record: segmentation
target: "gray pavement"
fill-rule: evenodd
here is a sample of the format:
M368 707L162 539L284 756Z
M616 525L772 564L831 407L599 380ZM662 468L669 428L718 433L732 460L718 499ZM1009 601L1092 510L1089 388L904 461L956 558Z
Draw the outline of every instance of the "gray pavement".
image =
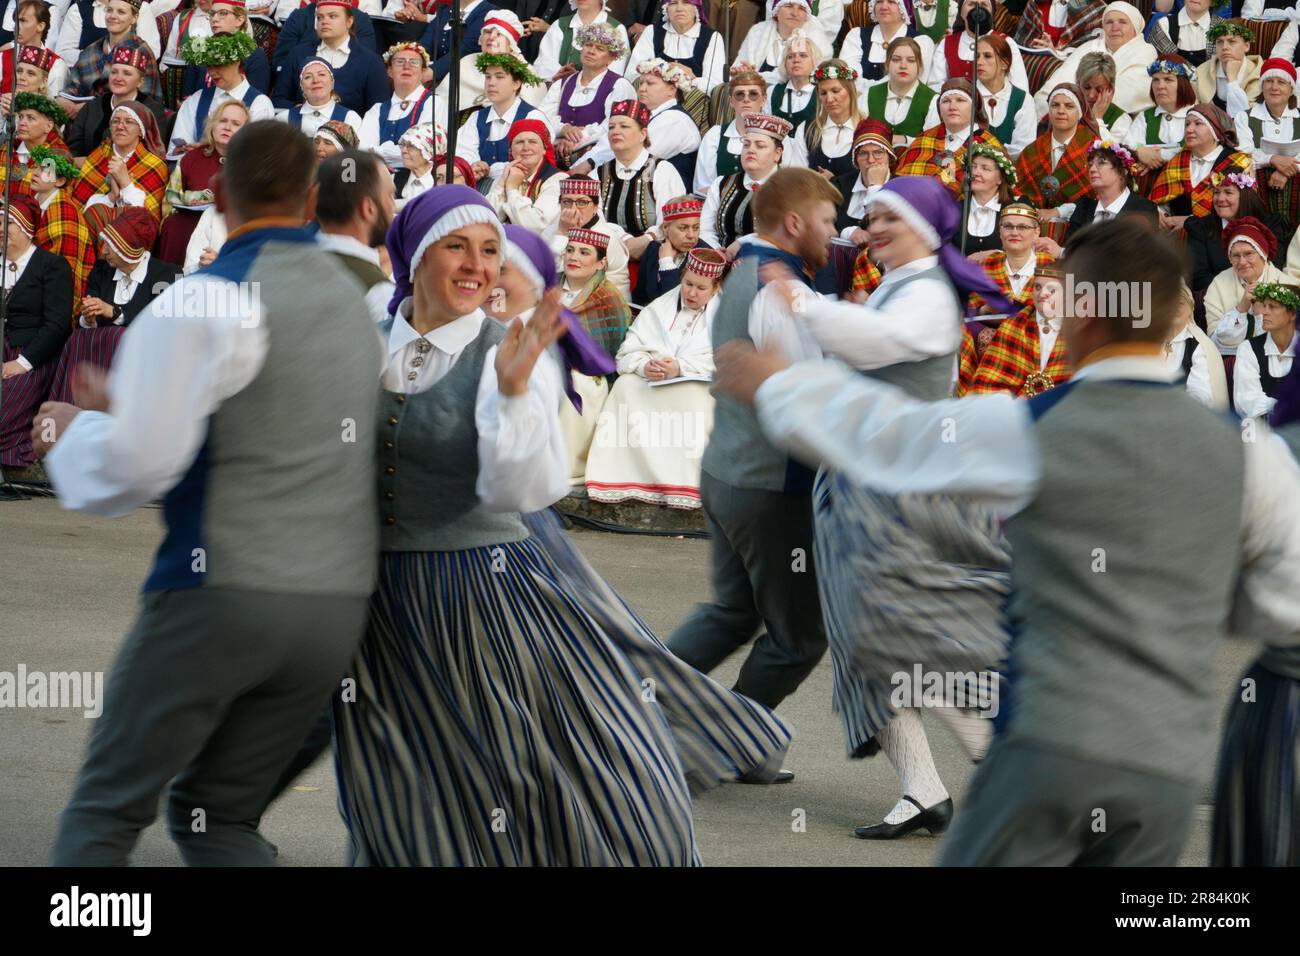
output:
M52 499L0 504L0 671L15 672L21 663L30 671L107 671L135 611L137 591L160 535L160 512L148 509L115 522L63 512ZM706 863L714 865L929 865L942 838L917 836L887 844L858 842L850 833L855 825L878 821L898 797L896 779L886 759L846 760L841 727L830 708L831 672L828 658L780 712L796 728L796 741L787 765L798 774L795 783L778 787L725 786L699 797L696 810L698 837ZM57 817L71 790L90 725L80 711L0 708L0 866L43 865L47 860ZM707 541L631 536L579 531L573 539L593 563L662 636L667 634L694 602L708 595ZM280 847L283 866L342 866L344 833L336 811L336 791L330 762L325 758L312 767L268 813L263 832ZM936 761L959 810L971 769L948 731L927 717ZM155 825L144 834L133 860L140 865L179 865L179 857L162 828ZM1224 701L1254 650L1239 644L1226 647L1216 660L1215 677ZM1205 865L1209 810L1202 808L1181 861L1185 865ZM734 657L714 675L729 685L740 663ZM1214 753L1205 754L1205 778L1213 773ZM798 816L807 820L803 833L791 826Z

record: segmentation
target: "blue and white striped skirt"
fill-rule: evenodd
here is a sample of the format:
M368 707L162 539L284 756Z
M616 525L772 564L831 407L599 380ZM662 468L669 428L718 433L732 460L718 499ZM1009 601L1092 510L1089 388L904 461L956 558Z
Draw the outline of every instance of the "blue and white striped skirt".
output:
M355 661L356 700L335 702L336 754L342 812L361 862L376 865L687 865L698 864L689 783L703 787L746 773L778 770L791 732L766 709L725 689L675 658L604 584L581 587L579 576L595 576L568 542L536 534L525 541L457 552L384 554L367 635Z
M1003 609L1009 589L1010 554L993 512L961 499L931 495L889 496L852 483L839 473L820 471L814 488L815 552L818 581L834 675L833 705L844 721L849 755L873 753L872 739L894 716L890 699L897 675L912 675L917 664L925 671L952 675L997 669L1005 653L1007 640Z

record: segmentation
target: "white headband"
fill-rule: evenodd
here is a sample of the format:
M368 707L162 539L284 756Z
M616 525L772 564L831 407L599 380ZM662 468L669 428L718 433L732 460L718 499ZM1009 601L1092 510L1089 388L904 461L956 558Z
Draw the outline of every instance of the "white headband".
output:
M1050 108L1051 101L1059 96L1066 96L1072 101L1081 114L1083 113L1083 107L1078 98L1070 89L1063 89L1054 90L1049 97L1048 103Z

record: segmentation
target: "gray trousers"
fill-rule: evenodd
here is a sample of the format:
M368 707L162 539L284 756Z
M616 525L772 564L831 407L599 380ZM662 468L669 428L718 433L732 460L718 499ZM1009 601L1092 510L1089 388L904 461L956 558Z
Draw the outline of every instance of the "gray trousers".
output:
M944 866L1174 866L1181 852L1200 790L1196 784L1072 756L1035 744L998 737L977 770L964 803L957 814L937 862Z
M53 854L55 866L125 865L141 831L155 820L162 791L170 784L168 828L189 865L272 865L275 856L256 828L280 778L338 686L364 633L368 599L199 588L145 594L140 615L124 643L107 683L103 713L96 722L75 791L61 818Z
M697 605L666 642L675 655L706 674L766 626L766 632L757 639L740 673L734 690L773 709L810 674L827 649L813 562L813 523L811 494L792 494L734 487L704 473L701 478L701 497L712 546L711 557L714 601Z

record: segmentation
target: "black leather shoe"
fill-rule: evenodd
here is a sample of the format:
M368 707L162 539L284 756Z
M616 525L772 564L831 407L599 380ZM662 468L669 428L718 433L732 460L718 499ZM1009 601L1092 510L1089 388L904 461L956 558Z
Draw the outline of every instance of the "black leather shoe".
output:
M895 824L883 823L858 827L854 831L856 838L871 840L890 840L900 838L921 829L925 829L932 835L942 834L950 823L954 812L951 797L929 808L924 808L912 796L904 795L903 799L909 801L921 812L900 823Z
M737 782L744 784L766 785L785 784L793 781L795 776L793 772L784 769L777 772L775 776L770 779L766 779L754 774L746 774L737 778Z

